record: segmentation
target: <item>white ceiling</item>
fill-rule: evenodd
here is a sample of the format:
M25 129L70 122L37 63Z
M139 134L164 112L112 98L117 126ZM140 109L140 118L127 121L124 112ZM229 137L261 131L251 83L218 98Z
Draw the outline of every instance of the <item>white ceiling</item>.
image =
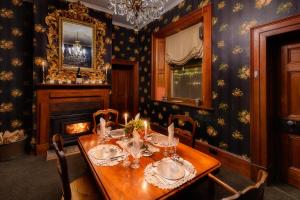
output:
M81 0L82 3L88 7L93 9L108 13L113 14L113 12L112 11L108 9L108 1L110 0ZM133 25L132 25L126 21L126 17L125 16L113 15L113 24L128 28L132 29L134 28ZM168 0L168 1L165 6L165 12L171 9L177 5L184 0ZM77 1L78 0L67 0L71 2Z

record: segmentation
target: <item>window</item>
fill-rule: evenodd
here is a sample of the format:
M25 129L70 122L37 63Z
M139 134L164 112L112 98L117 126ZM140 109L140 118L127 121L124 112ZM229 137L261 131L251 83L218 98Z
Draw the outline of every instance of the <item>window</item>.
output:
M171 103L175 103L204 108L211 109L211 53L211 5L207 5L207 6L192 12L179 20L168 25L152 35L152 91L152 99L159 101L166 100Z

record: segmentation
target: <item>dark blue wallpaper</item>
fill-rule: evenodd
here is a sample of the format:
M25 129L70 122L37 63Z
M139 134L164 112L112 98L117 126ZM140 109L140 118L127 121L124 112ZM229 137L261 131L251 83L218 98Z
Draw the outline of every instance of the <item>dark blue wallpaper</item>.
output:
M160 124L166 127L168 117L170 113L178 113L188 115L197 120L198 124L197 138L213 145L242 156L249 159L250 112L249 96L250 86L249 78L250 74L249 66L250 62L250 36L249 31L251 27L269 22L289 16L300 13L300 1L296 0L216 0L209 1L192 0L186 0L165 14L159 19L145 27L139 32L140 54L140 111L143 115ZM212 3L213 7L213 67L212 71L213 105L214 110L212 112L158 102L151 101L150 97L151 93L151 34L173 21L177 20L192 11L208 3Z

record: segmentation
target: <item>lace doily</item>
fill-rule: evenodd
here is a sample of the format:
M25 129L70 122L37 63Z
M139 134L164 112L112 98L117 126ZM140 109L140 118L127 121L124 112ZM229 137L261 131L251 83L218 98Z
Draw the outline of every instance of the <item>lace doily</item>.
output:
M158 133L152 133L152 134L149 138L149 142L154 145L158 147L164 147L168 146L168 137L162 134Z
M132 138L131 140L125 141L120 140L116 142L120 147L129 151L128 146L129 143L132 142ZM146 145L148 146L148 150L154 153L157 152L161 151L160 150L160 149L148 143Z
M181 158L179 158L178 163L174 162L177 164L183 167L185 171L185 176L182 178L178 180L172 180L166 179L160 176L157 171L157 166L162 160L167 159L171 159L169 158L165 158L160 161L155 162L148 165L146 167L144 171L144 175L145 179L148 183L158 187L161 189L172 189L176 188L180 186L188 181L192 180L196 175L197 172L193 165L189 162Z
M124 155L122 151L118 146L109 144L102 144L95 147L94 147L88 151L88 155L93 164L100 166L112 166L116 165L121 161L124 159ZM98 153L104 149L107 149L116 151L115 155L113 157L109 157L104 159L99 159L97 155L97 153Z

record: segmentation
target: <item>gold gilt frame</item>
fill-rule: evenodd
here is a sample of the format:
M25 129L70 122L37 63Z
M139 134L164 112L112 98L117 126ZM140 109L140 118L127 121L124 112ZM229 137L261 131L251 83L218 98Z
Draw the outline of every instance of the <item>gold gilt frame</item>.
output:
M93 34L92 37L93 42L92 43L92 66L93 67L89 68L82 67L81 70L90 71L94 71L95 67L96 51L96 28L95 24L88 23L75 20L64 17L60 17L59 20L59 61L60 67L66 69L75 70L79 67L78 66L70 65L63 64L63 59L64 61L62 50L62 43L64 39L63 36L64 29L63 28L63 22L66 22L79 25L87 26L91 28L92 28L93 32L91 33Z
M78 23L84 24L88 24L95 27L95 37L93 43L95 43L95 51L93 52L94 56L93 70L82 70L81 74L86 78L92 80L105 81L104 68L104 61L103 57L106 52L104 41L106 28L106 24L88 15L88 8L83 5L79 2L74 3L69 3L69 10L56 10L48 15L45 20L46 24L48 25L47 34L48 41L47 50L47 59L49 66L47 77L48 80L61 81L65 82L68 80L75 81L76 77L76 71L69 68L62 67L61 54L61 44L60 31L61 20L66 19Z

